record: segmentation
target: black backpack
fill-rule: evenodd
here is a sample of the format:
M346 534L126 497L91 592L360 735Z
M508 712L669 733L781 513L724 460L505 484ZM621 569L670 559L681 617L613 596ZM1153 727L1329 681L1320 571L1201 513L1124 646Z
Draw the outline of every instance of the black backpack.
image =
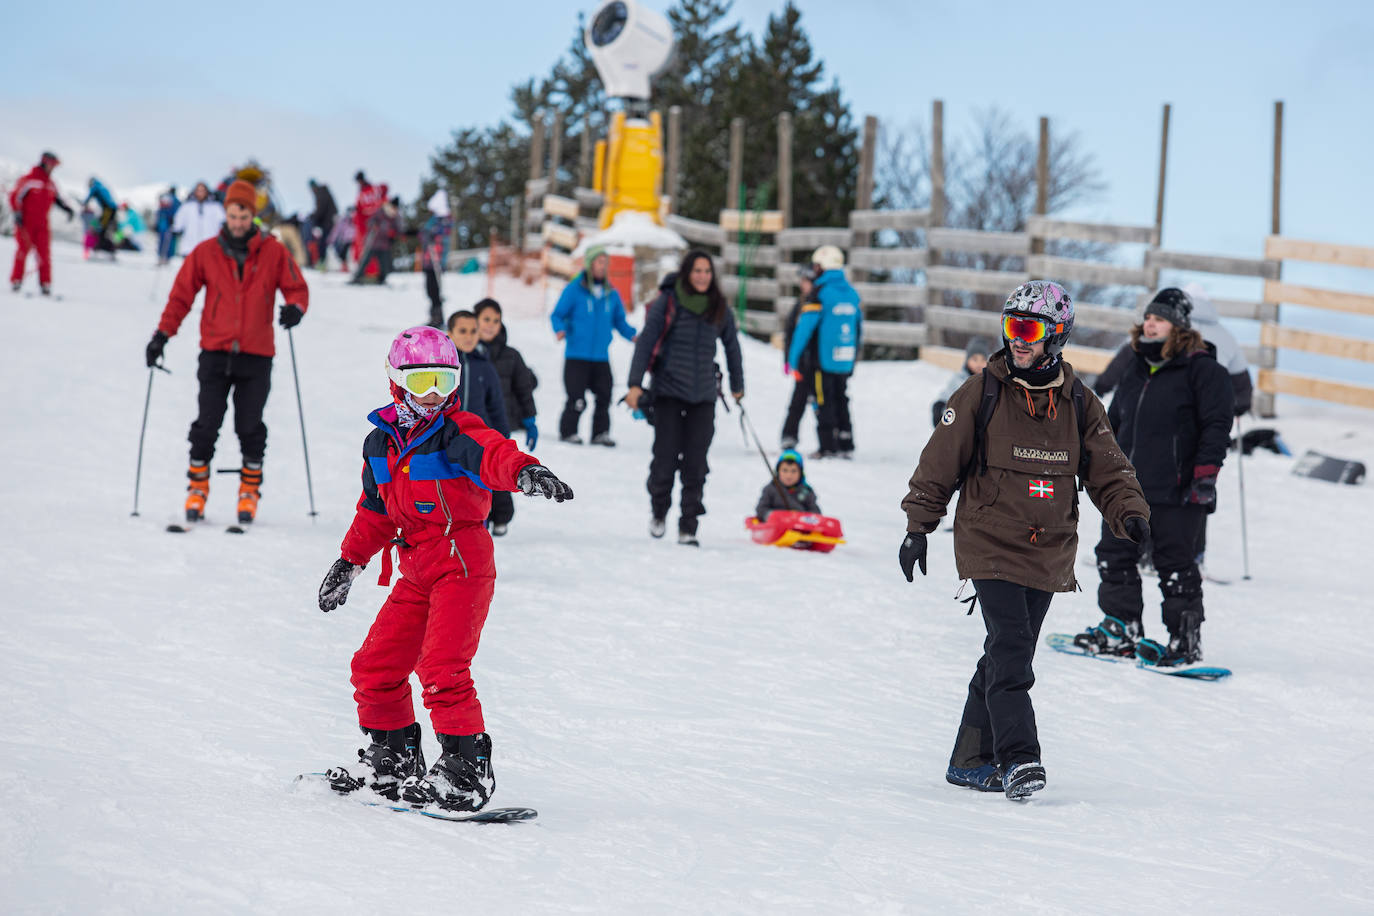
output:
M1004 384L985 369L982 374L984 383L979 409L975 417L974 440L974 451L969 464L962 472L955 488L960 489L970 473L983 474L987 473L987 454L986 431ZM1080 457L1077 473L1079 490L1083 488L1083 479L1087 476L1089 459L1083 440L1086 423L1086 396L1082 381L1075 376L1071 389L1071 394L1080 442Z

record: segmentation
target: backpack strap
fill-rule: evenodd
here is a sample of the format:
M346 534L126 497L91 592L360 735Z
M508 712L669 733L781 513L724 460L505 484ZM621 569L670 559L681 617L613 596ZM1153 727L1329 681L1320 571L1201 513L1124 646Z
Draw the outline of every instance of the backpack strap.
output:
M1078 483L1078 489L1082 490L1089 470L1089 456L1084 441L1086 425L1086 401L1085 388L1081 380L1076 375L1071 390L1071 397L1074 409L1080 443L1080 458L1077 469Z
M986 429L998 402L1002 386L1001 382L989 372L985 371L981 373L983 380L983 391L974 424L974 446L969 464L962 470L954 489L960 489L967 478L972 473L985 474L987 469Z
M659 358L675 315L675 297L669 293L666 297L664 326L650 353L647 368L650 373L654 372Z

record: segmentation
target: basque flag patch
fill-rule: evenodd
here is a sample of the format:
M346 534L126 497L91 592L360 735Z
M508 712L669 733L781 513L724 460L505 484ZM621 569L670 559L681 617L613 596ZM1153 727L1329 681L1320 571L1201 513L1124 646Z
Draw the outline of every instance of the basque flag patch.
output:
M1029 481L1029 495L1032 497L1049 499L1054 497L1054 491L1053 482L1049 480L1035 480L1033 479Z

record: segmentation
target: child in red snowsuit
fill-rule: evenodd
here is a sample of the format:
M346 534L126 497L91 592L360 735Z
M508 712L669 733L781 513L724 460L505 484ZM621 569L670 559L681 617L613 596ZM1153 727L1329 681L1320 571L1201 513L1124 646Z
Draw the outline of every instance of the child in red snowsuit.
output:
M368 415L375 428L364 441L363 492L337 559L321 585L319 605L326 612L345 602L350 584L376 554L383 552L380 584L388 584L392 573L391 545L397 545L402 578L393 588L351 665L360 725L372 744L358 752L364 773L356 777L340 767L329 771L331 785L342 793L365 787L416 806L436 805L447 810L476 811L486 804L494 787L490 758L491 745L469 670L494 591L495 572L492 541L484 526L493 490L520 491L561 501L573 498L571 489L508 439L458 407L459 363L455 346L440 330L421 326L400 334L387 361L394 402ZM426 774L409 682L411 671L417 674L443 754Z

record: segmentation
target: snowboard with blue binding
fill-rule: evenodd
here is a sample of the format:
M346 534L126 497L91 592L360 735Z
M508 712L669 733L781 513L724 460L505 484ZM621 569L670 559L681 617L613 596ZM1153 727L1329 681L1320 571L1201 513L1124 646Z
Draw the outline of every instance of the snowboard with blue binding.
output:
M1197 664L1193 665L1164 667L1148 664L1137 658L1103 654L1091 653L1074 644L1073 634L1052 633L1045 636L1046 645L1061 653L1096 659L1104 662L1129 664L1139 669L1163 675L1205 681L1217 681L1230 676L1233 672L1227 668Z

